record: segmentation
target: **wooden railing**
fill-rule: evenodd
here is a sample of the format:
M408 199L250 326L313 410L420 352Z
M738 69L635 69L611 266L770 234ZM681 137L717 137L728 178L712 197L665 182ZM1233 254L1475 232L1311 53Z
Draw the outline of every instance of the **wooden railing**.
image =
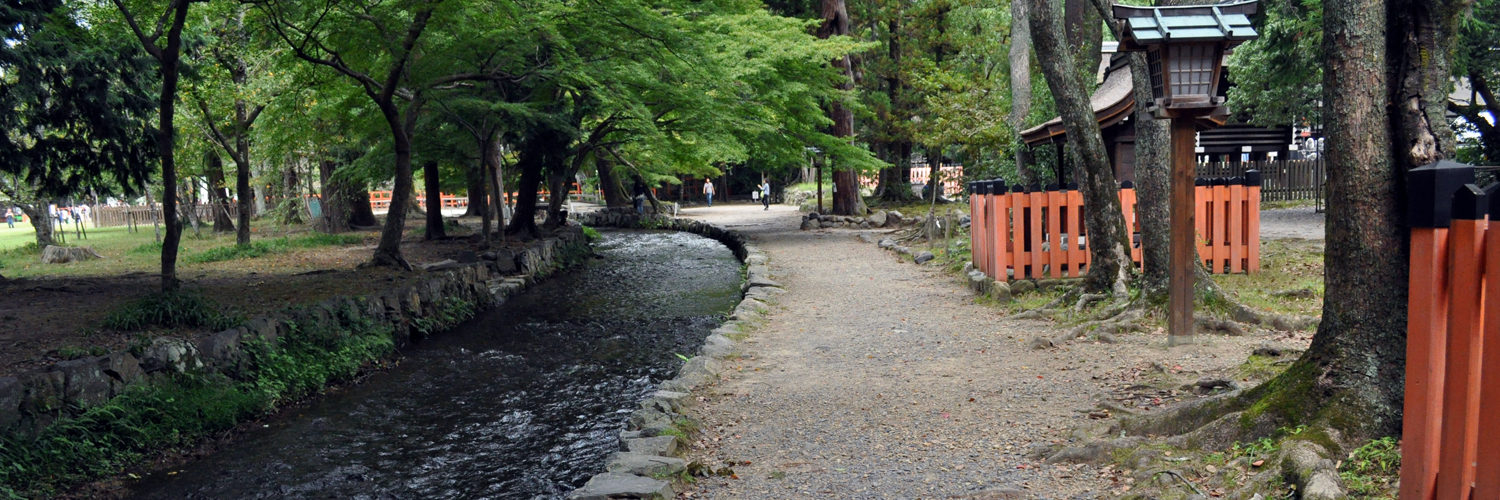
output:
M1500 185L1485 191L1476 186L1473 166L1443 162L1408 172L1408 223L1411 228L1408 320L1400 498L1406 500L1500 498L1500 228L1489 220L1500 212Z
M1032 190L1018 186L1011 190L999 180L970 182L971 246L974 263L979 270L996 279L1080 277L1086 273L1091 260L1088 237L1083 219L1084 207L1082 195L1075 187ZM1199 236L1198 251L1210 273L1257 272L1259 267L1259 177L1251 170L1246 178L1203 180L1196 189L1196 223ZM1131 234L1131 257L1134 265L1141 266L1143 262L1135 189L1131 183L1125 182L1119 191L1122 210Z
M154 224L162 217L161 206L133 205L127 206L96 206L90 211L93 227L113 227L126 226L132 224ZM211 223L214 219L215 213L221 210L227 211L231 219L236 219L238 212L237 208L233 203L226 205L214 204L179 205L179 218L186 224L189 216L186 210L195 210L200 221Z
M1326 181L1326 173L1323 163L1318 160L1293 160L1289 161L1262 161L1252 162L1206 163L1199 164L1197 168L1197 176L1201 178L1226 177L1243 177L1245 173L1252 170L1260 172L1263 180L1261 193L1263 201L1313 200L1320 202L1324 199L1324 185Z

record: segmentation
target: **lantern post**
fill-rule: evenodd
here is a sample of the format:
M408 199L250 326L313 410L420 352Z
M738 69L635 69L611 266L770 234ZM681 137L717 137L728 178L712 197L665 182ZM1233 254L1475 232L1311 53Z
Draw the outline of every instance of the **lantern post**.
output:
M1114 17L1121 22L1121 51L1145 51L1154 100L1149 109L1157 119L1171 119L1171 140L1169 280L1169 346L1189 342L1193 333L1194 279L1196 267L1195 195L1197 122L1200 118L1228 115L1219 88L1223 55L1234 46L1257 37L1248 17L1256 12L1257 2L1252 0L1227 4L1169 7L1112 6Z

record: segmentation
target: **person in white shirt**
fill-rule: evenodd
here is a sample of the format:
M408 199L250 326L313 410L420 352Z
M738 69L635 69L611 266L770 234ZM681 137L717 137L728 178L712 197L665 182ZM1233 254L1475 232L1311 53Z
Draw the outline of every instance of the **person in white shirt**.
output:
M765 208L763 210L769 210L771 195L771 185L768 180L764 180L760 187L761 195L761 199Z
M711 179L706 179L703 188L703 192L705 195L707 203L707 206L712 207L713 197L715 193L715 189Z

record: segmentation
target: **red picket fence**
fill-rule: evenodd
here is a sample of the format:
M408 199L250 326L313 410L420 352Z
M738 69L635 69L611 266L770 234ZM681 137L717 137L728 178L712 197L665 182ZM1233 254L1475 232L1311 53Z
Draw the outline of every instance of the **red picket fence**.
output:
M1500 500L1500 320L1500 238L1500 226L1491 226L1490 216L1500 213L1500 184L1485 191L1474 185L1474 167L1450 162L1441 162L1409 171L1408 223L1411 228L1408 328L1400 490L1401 500L1455 499Z
M391 202L392 191L369 191L372 210L388 210ZM463 208L468 206L468 198L464 196L459 196L445 193L441 193L442 208ZM419 205L425 208L426 202L425 193L417 193L416 200Z
M970 182L971 248L976 268L995 279L1006 279L1079 277L1085 274L1091 259L1085 225L1082 194L1072 185L1067 188L1029 189L1017 186L1009 190L1002 180ZM1216 273L1257 272L1259 267L1259 177L1252 171L1246 178L1201 180L1196 192L1196 219L1199 236L1199 253L1210 271ZM1142 266L1143 257L1136 214L1137 202L1134 186L1127 181L1119 191L1122 211L1132 233L1131 258L1136 266Z
M940 172L943 178L944 193L949 194L957 193L961 188L960 183L963 177L963 165L948 165L942 167ZM922 166L913 166L911 170L911 185L925 185L930 177L931 167L923 164ZM875 189L879 183L878 171L859 175L862 188Z

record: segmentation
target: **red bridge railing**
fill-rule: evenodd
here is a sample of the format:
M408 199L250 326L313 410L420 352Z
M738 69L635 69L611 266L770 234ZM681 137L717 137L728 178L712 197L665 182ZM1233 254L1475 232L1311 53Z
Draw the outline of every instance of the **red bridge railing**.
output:
M971 248L976 268L992 278L1006 279L1079 277L1086 273L1090 261L1082 195L1073 184L1061 189L1053 184L1046 188L1014 186L1010 188L1001 180L970 182ZM1259 268L1259 223L1260 179L1257 172L1251 170L1244 178L1224 179L1200 179L1196 194L1196 225L1199 236L1198 249L1206 267L1213 273L1257 272ZM1133 183L1124 182L1119 192L1123 214L1131 232L1131 259L1136 266L1142 265L1143 257L1136 214L1137 200Z

